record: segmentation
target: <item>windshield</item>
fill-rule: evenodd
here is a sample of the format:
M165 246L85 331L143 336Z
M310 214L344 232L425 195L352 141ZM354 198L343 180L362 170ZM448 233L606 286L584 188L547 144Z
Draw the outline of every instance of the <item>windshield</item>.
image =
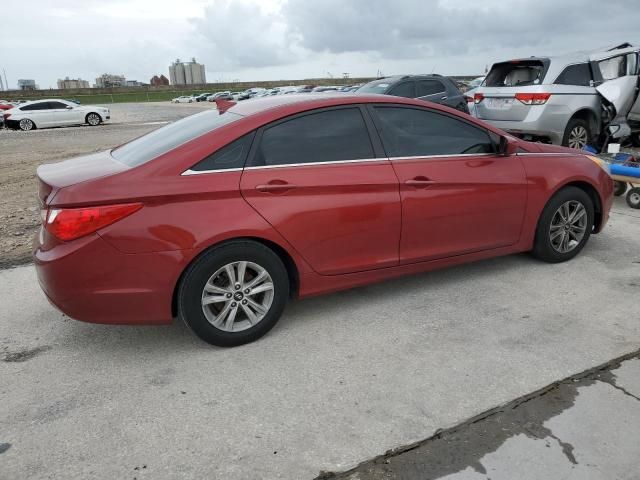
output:
M182 119L151 132L118 147L111 151L111 155L120 162L132 167L145 163L189 141L243 117L227 111L221 114L216 110L209 110Z
M514 61L495 64L486 77L484 85L488 87L508 87L536 85L541 84L546 73L547 68L543 62L539 60L528 60L526 61Z
M373 81L364 85L357 90L358 93L384 94L390 86L391 84L389 79L382 79L380 80Z

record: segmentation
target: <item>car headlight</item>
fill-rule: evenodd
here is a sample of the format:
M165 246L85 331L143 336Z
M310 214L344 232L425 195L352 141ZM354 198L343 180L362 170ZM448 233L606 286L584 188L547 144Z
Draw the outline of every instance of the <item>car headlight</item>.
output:
M597 157L590 155L586 155L587 159L588 158L600 166L606 173L610 175L610 164L601 159Z

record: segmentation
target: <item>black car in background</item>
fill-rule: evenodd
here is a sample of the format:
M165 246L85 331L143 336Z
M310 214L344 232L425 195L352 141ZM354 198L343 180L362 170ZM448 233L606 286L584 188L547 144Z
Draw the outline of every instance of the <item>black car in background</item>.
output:
M410 98L416 98L433 102L451 107L466 113L469 113L466 101L463 95L458 88L454 81L447 77L435 74L427 75L415 75L393 76L379 79L369 82L358 89L355 93L372 94L382 94Z

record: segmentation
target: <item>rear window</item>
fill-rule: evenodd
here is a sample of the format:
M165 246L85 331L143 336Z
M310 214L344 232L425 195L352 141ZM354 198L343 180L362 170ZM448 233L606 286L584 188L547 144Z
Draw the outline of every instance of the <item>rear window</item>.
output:
M241 118L241 116L227 111L221 114L216 110L210 110L187 117L151 132L112 150L111 154L116 160L129 166L134 167L145 163L189 141Z
M511 87L537 85L542 83L548 67L542 60L524 60L522 61L514 61L494 64L485 81L485 86L490 87Z

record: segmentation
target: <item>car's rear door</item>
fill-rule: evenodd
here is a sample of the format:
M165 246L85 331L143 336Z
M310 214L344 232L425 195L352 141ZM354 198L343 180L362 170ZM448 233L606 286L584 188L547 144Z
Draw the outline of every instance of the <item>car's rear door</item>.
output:
M246 201L277 230L318 273L328 275L361 271L397 265L401 216L397 177L388 159L384 156L377 138L371 139L372 126L359 105L306 112L271 124L258 131L249 158L241 179L241 191Z
M402 205L402 229L400 249L400 263L413 263L512 245L519 241L527 197L527 183L523 165L517 156L506 157L495 154L495 141L486 130L461 118L426 108L396 105L378 105L370 108L384 146L399 179Z
M52 126L54 122L54 115L49 106L49 102L41 102L43 101L31 104L20 107L20 110L25 113L24 117L31 119L35 124L37 128L40 128Z
M436 103L449 105L447 91L446 87L443 82L437 79L425 79L416 81L416 89L417 87L416 97L422 100L430 101Z
M61 126L77 124L83 122L78 118L79 116L78 111L69 105L58 101L48 101L50 111L53 115L52 125L56 125Z

